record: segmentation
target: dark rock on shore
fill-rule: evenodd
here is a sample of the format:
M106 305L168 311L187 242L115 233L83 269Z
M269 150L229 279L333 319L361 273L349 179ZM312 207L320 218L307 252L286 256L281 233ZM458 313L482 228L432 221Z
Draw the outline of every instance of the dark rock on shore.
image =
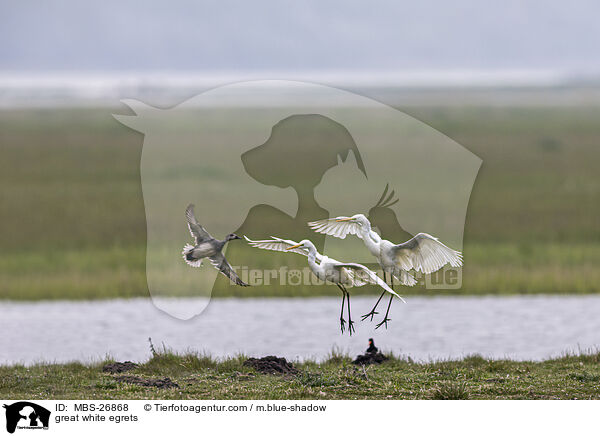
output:
M103 372L116 373L120 373L129 371L134 369L138 367L138 364L130 361L126 361L124 362L116 362L109 364L104 365L102 369Z
M251 367L264 374L295 374L299 372L295 367L284 358L280 358L275 356L268 356L260 358L248 358L243 364L243 366Z
M358 355L356 359L352 362L353 364L362 365L376 364L380 364L386 360L388 360L388 357L379 352L370 353L368 352L363 355Z

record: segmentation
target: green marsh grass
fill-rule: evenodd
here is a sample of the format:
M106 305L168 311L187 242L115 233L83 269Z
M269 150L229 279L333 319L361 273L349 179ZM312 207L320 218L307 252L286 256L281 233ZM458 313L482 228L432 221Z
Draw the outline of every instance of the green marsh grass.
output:
M120 108L62 109L0 110L0 258L0 298L23 300L56 299L81 299L148 296L145 274L146 229L139 168L143 136L117 122L110 114L125 110ZM465 263L462 289L457 291L426 291L426 296L437 293L484 294L556 293L579 294L600 292L600 173L596 170L600 157L600 107L424 107L410 106L406 111L452 138L482 158L483 163L473 190L466 220L464 242ZM337 289L330 286L286 287L263 287L258 291L227 286L214 296L293 296L338 295ZM264 269L274 268L272 253L257 253L253 267ZM203 174L208 182L219 180L220 169L213 168ZM401 289L404 294L423 294L423 288ZM200 294L206 295L207 284L199 280ZM362 288L355 293L376 293L374 289Z
M102 366L112 360L88 364L74 362L63 364L40 363L28 366L18 365L0 366L0 397L8 399L228 399L416 399L455 400L478 399L600 399L600 354L593 352L586 354L570 354L544 361L491 360L481 356L469 356L462 359L415 363L412 359L393 356L383 364L364 367L353 365L350 356L334 353L323 361L293 362L299 370L297 375L264 375L242 364L247 356L238 356L228 359L215 359L204 353L189 352L181 354L174 353L162 348L148 360L127 374L145 378L170 377L180 388L161 389L134 385L117 380L114 375L102 372Z

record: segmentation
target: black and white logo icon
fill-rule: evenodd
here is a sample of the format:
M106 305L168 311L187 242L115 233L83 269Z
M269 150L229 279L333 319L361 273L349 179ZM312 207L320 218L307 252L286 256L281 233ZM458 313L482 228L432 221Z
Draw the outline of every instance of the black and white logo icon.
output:
M6 430L10 433L14 433L16 429L48 429L50 416L51 412L45 408L34 403L25 401L21 401L8 405L2 405L6 410Z

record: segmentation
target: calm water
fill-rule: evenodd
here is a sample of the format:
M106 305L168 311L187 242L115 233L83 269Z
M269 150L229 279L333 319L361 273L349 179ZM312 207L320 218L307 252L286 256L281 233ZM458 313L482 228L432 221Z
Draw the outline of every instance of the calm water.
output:
M189 321L177 320L161 312L147 299L80 302L0 303L0 363L29 363L43 361L97 360L108 354L119 360L145 360L150 356L147 338L151 336L155 345L165 344L176 351L192 350L209 352L213 356L221 357L241 352L253 356L273 354L293 359L323 358L335 347L356 356L366 348L368 338L373 337L380 348L420 360L456 357L477 353L491 357L521 359L542 359L569 351L593 348L600 344L600 296L557 297L539 296L535 297L438 297L424 298L410 297L406 305L395 302L388 330L374 330L375 323L360 322L360 314L366 313L376 299L372 297L352 297L352 308L358 334L351 338L339 333L339 298L283 299L224 299L211 301L204 313ZM171 304L190 304L190 300L175 300Z

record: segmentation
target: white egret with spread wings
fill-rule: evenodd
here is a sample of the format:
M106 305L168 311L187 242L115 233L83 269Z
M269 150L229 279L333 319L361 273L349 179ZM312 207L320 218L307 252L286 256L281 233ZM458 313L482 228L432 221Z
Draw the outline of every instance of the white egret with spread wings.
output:
M370 252L377 260L384 272L384 281L386 281L386 272L392 276L391 285L393 289L393 276L403 285L412 286L416 284L416 279L408 271L413 271L429 274L434 272L449 264L453 267L462 267L462 254L446 246L435 237L425 233L420 233L404 243L396 244L384 239L373 230L370 222L364 214L357 214L349 217L344 216L316 221L308 223L309 227L317 232L343 239L349 234L353 234L363 240L364 244ZM370 316L372 320L378 305L385 293L384 291L371 311L363 316L363 320ZM375 327L379 328L383 323L387 327L388 316L392 301L391 297L383 321Z
M267 240L260 240L254 241L244 236L250 245L254 247L269 250L286 252L289 251L307 256L309 268L320 280L331 282L336 284L342 292L343 296L340 317L340 321L342 333L344 332L345 324L344 315L344 304L347 300L348 314L348 329L351 336L354 330L353 323L350 312L350 295L345 286L362 286L366 284L374 284L381 287L393 297L395 296L404 301L400 296L372 271L363 265L355 263L344 263L328 257L319 253L313 243L308 240L303 240L299 242L273 237Z

